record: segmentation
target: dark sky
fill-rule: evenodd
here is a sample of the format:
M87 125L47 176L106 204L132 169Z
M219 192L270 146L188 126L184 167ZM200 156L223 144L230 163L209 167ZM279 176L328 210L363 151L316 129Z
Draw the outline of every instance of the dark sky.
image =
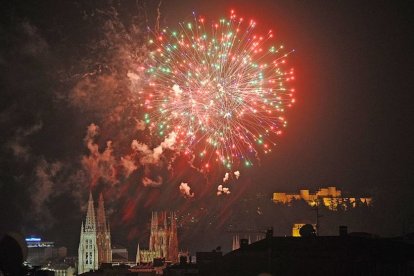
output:
M114 160L99 155L100 161L99 180L92 184L95 198L100 191L105 193L115 241L134 248L136 240L145 240L148 212L153 209L178 208L195 211L207 203L177 199L170 201L166 194L179 197L176 188L180 181L203 182L204 178L189 168L171 175L162 167L151 167L150 171L142 169L131 177L112 179L109 171L114 162L127 152L127 144L138 135L131 130L138 102L128 94L127 72L140 64L139 50L145 37L140 31L135 32L133 26L154 25L158 1L45 1L29 3L25 1L12 1L1 4L0 32L0 232L15 230L25 234L36 233L71 248L77 247L81 217L91 182L87 158L93 155L87 148L86 130L92 122L99 126L99 136L90 136L103 153L107 140L113 141ZM300 188L316 189L327 186L336 186L351 194L374 196L375 204L366 223L354 231L372 231L382 235L395 235L405 231L414 231L413 140L412 133L414 88L412 31L414 9L409 1L321 1L182 1L163 1L160 10L161 26L170 26L190 17L193 11L213 19L227 14L231 8L247 18L255 18L261 30L274 29L277 41L283 41L286 48L295 50L288 60L295 69L295 85L297 102L287 115L289 125L272 154L262 158L260 165L244 171L230 204L219 202L220 208L229 209L236 208L239 199L261 192L269 198L274 191L295 191ZM157 189L143 187L141 182L143 175L156 179L156 175L162 175L164 183ZM196 227L181 232L188 236L185 243L192 251L203 247L197 245L197 234L187 232L200 230ZM278 225L277 214L270 212L264 220L287 235L289 230ZM218 230L204 235L206 240L221 242ZM194 183L196 192L205 190Z

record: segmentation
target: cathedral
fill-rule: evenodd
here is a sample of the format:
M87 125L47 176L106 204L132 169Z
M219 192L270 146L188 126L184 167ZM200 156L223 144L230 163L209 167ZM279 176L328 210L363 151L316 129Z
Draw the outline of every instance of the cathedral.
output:
M98 207L95 214L94 201L90 192L85 223L82 221L80 236L80 240L78 252L78 274L88 272L91 270L97 270L102 263L108 263L112 262L111 238L110 233L109 223L106 222L106 217L105 212L103 195L101 193L98 204Z
M154 258L163 258L167 261L174 263L178 262L178 246L177 229L175 213L171 212L168 220L167 212L152 212L151 225L151 232L149 242L149 250L140 250L139 243L137 248L136 263L147 263L152 262Z

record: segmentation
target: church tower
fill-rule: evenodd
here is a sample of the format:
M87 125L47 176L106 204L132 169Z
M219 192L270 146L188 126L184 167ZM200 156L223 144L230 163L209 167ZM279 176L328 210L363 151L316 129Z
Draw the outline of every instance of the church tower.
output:
M167 260L168 254L168 229L166 212L152 212L151 227L151 231L149 247L149 251L160 251L160 258L166 258Z
M78 274L84 273L89 271L98 269L98 248L96 242L96 222L94 206L93 198L90 192L89 197L88 206L86 218L85 225L82 223L80 236L80 240L78 252Z
M170 213L170 219L168 220L167 212L163 211L164 212L152 212L151 223L151 231L149 243L149 251L154 252L159 252L157 258L164 258L169 261L178 262L178 247L177 228L175 215L174 211Z
M177 229L175 212L171 212L170 214L171 220L170 230L169 237L168 252L169 260L173 262L173 263L177 263L178 261L178 244Z
M163 211L165 212L161 212L161 218L163 222L163 227L159 229L159 235L160 245L161 257L168 259L168 235L167 216L167 212Z
M153 210L151 220L151 229L149 245L149 250L154 251L158 249L158 215L156 211L154 212Z
M137 265L141 263L140 253L141 255L140 248L139 244L138 242L137 248L136 259L136 263Z
M93 270L97 270L102 263L108 263L112 262L111 238L109 224L106 219L103 196L100 194L97 211L95 216L94 201L90 191L87 212L85 223L83 221L81 227L80 240L78 252L78 275Z
M97 234L96 239L97 237L98 255L98 264L100 265L103 263L111 263L112 261L111 238L109 224L106 220L106 216L105 212L103 196L101 192L99 199L97 213Z

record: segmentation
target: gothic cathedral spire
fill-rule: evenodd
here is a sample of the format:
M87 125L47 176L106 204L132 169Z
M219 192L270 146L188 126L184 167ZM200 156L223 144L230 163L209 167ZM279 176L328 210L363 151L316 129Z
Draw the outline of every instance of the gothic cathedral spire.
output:
M78 274L84 273L89 271L98 269L98 250L96 242L96 224L95 215L94 204L91 192L90 192L89 196L87 212L85 223L84 226L82 221L80 237L80 241L78 251Z
M103 197L101 193L98 204L98 208L95 215L94 203L91 191L89 197L85 224L82 222L79 247L78 252L78 274L84 273L93 270L97 270L102 263L108 263L112 261L111 239L110 235L109 226L106 221L106 217Z
M91 232L96 230L96 220L95 215L94 204L92 196L92 193L90 192L89 196L87 213L86 217L85 226L85 231Z
M174 263L178 263L178 241L177 232L176 217L175 212L171 212L170 215L171 221L169 237L168 252L169 259Z
M98 256L98 261L99 265L103 263L108 263L112 262L111 238L110 233L109 224L107 224L105 211L104 204L103 194L101 192L99 199L97 213L97 234Z

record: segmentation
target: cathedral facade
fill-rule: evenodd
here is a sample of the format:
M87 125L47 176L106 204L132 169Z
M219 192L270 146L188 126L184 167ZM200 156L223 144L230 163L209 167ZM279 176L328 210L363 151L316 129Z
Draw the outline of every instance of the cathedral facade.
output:
M152 212L151 225L151 231L149 241L149 250L140 250L139 246L138 244L136 262L139 263L147 263L152 262L154 258L163 258L174 263L178 262L178 243L177 232L176 217L174 212L170 212L168 217L166 212Z
M97 270L102 263L108 263L112 262L111 238L109 224L106 219L103 196L100 194L97 211L95 211L93 198L91 192L89 196L88 207L85 222L82 222L79 247L78 252L78 274L88 272L91 270Z

